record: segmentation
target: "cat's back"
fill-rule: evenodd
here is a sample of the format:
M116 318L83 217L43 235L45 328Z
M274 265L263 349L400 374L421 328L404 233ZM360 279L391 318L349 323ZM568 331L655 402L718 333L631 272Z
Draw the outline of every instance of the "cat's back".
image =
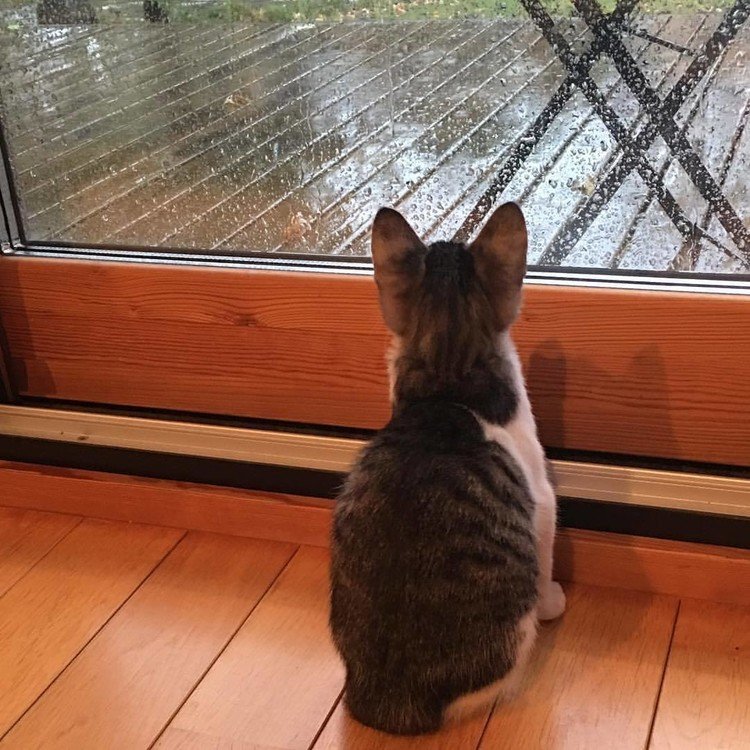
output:
M533 505L523 473L510 454L495 442L487 441L481 426L470 410L456 404L437 401L426 401L411 406L393 418L364 450L339 497L335 513L335 530L345 535L348 523L355 524L359 545L366 537L378 538L381 543L398 543L418 532L423 542L446 543L445 535L454 535L461 530L480 532L492 531L492 527L477 528L476 523L485 525L495 519L501 523L518 514L520 522L531 517ZM336 533L333 542L343 541ZM402 549L399 556L409 551Z

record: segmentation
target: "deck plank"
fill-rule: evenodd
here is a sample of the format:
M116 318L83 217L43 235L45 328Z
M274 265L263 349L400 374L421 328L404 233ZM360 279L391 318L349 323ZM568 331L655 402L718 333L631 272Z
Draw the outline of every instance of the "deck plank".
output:
M213 120L200 117L212 104L214 115L224 114L223 106L225 97L236 89L256 85L274 72L274 68L264 64L267 55L275 55L278 60L294 55L298 48L332 32L330 27L320 29L317 34L308 33L296 36L272 27L263 31L235 30L210 43L226 45L212 52L210 48L190 51L190 39L180 46L180 53L165 57L170 66L163 75L139 75L127 96L118 91L99 106L99 116L86 128L82 137L76 134L81 128L72 123L61 133L61 138L71 143L71 147L61 147L54 154L56 171L66 174L73 173L86 163L81 160L82 153L100 152L105 145L117 143L113 151L117 156L128 141L125 136L148 140L153 132L160 133L165 124L171 124L177 133L188 127L200 131ZM129 118L117 117L119 108L127 110ZM90 121L95 112L87 114L83 121ZM120 133L119 143L111 137Z
M113 160L123 167L112 174L100 167L95 174L102 177L39 214L64 213L78 232L112 241L128 241L128 230L138 232L138 240L159 244L163 236L211 204L213 193L230 189L245 176L248 166L267 165L279 144L308 136L307 112L318 97L315 81L323 88L345 58L357 59L358 51L373 35L370 29L352 28L305 39L278 54L273 67L263 66L253 78L251 69L217 83L205 97L193 99L178 120L161 122L151 132L142 128L135 139L114 155ZM89 178L89 169L76 167L75 182L80 187ZM227 96L236 97L238 105L229 107L226 103Z
M559 248L556 242L564 227L573 220L594 186L621 158L622 150L596 113L555 162L549 165L542 180L535 185L524 184L522 174L507 187L508 196L517 196L533 216L531 230L537 244L536 251L531 253L530 260L541 264L609 267L638 205L644 200L647 190L639 175L634 170L634 179L626 179L621 187L572 248ZM628 46L639 68L646 72L659 96L664 97L690 62L691 57L655 43L644 45L637 37ZM659 37L689 47L700 47L711 32L704 13L687 15L644 17L636 26ZM638 108L627 84L620 78L614 90L606 99L633 135L645 124L647 114ZM610 75L618 75L613 62L604 55L601 64ZM658 161L654 165L658 172Z
M379 139L383 146L377 151L366 144L352 152L332 174L321 175L313 184L293 192L290 200L282 204L261 223L244 230L245 242L252 231L260 234L265 244L277 251L301 250L304 246L317 247L330 254L365 254L362 241L377 208L382 205L399 205L401 197L410 194L431 177L441 182L444 192L461 179L463 174L477 168L489 155L472 146L472 133L477 123L487 119L497 131L507 134L517 128L518 109L534 105L531 96L519 89L531 81L554 81L550 56L545 44L531 24L523 25L506 22L498 25L493 33L486 33L467 48L465 54L418 106L398 110L395 125L396 138L386 131ZM442 211L443 193L439 192L425 197L417 210L404 209L418 231L422 231L433 216ZM304 239L305 245L283 243L283 228L294 210L302 212L310 222L312 229ZM471 165L448 157L464 142L468 143L464 150L470 153ZM239 246L243 240L241 235L231 240ZM427 93L417 88L420 97Z
M55 60L81 44L84 40L89 39L99 33L112 33L112 26L101 24L95 27L75 26L39 29L32 26L24 30L17 40L19 44L6 44L0 47L4 54L4 72L13 74L14 78L25 77L34 80L40 73L49 74L49 70L39 71L40 64L46 64L54 69ZM64 62L58 60L57 68L64 67ZM6 29L0 29L1 34Z
M730 134L731 161L722 166L722 173L716 175L719 179L723 178L724 193L739 215L746 223L750 218L750 191L748 187L747 173L750 168L750 123L748 119L748 108L750 104L750 93L745 85L737 82L733 91L726 92L723 101L728 110L739 115L738 130ZM704 242L696 270L702 272L747 273L747 265ZM742 53L743 48L750 42L746 41L744 45L740 43L724 57L722 68L731 68L734 80L747 77L747 62ZM708 226L709 231L714 237L725 238L726 234L716 218L712 218ZM746 33L744 39L749 40L750 36ZM743 92L745 101L743 106Z
M131 222L164 207L171 195L211 174L222 146L227 154L249 151L257 147L258 140L270 126L275 132L283 121L282 112L291 111L298 100L311 95L303 84L306 78L314 80L319 66L328 66L328 56L322 61L312 60L300 70L300 63L308 56L318 56L329 47L343 48L342 36L328 33L307 37L275 54L275 67L249 65L230 76L210 83L197 94L178 98L169 105L175 117L169 117L169 109L160 116L144 118L102 161L93 155L87 161L71 157L67 166L65 191L53 197L49 192L48 182L38 182L29 194L38 204L32 220L51 222L62 216L69 224L97 207L106 237L123 230L123 222ZM356 57L357 39L367 40L368 29L349 29L343 40L353 36L351 55ZM164 180L165 166L176 179ZM339 57L348 57L348 51L338 51ZM125 208L120 219L117 210L120 205ZM237 105L227 105L229 96Z
M20 130L13 138L19 142L17 153L37 144L30 136L43 127L53 127L62 119L75 113L77 107L96 104L103 98L99 89L103 83L112 83L110 76L114 70L123 77L117 81L127 84L142 78L150 70L160 71L175 66L174 58L178 56L183 43L200 44L219 36L219 30L205 25L201 27L161 29L142 26L94 32L86 41L66 50L63 65L54 65L54 59L45 58L37 65L28 67L25 74L16 76L17 86L11 92L13 105L20 114L37 115L29 130ZM52 105L39 112L39 97L49 97ZM92 46L99 54L89 55L88 51Z
M287 142L270 169L259 170L239 188L223 197L220 202L172 235L168 240L182 247L203 243L209 247L216 245L245 247L252 233L255 246L264 223L257 221L283 202L292 211L299 205L288 193L299 193L303 184L311 183L320 178L328 181L337 192L343 187L338 180L350 155L356 152L376 154L395 145L389 133L391 102L395 112L416 111L419 104L423 107L438 106L429 96L460 66L466 55L476 56L476 45L491 34L492 26L476 23L442 24L444 34L436 39L424 40L413 57L407 53L395 59L391 73L393 90L388 75L379 76L377 85L370 85L363 93L364 102L357 108L347 103L341 116L329 111L325 117L312 122L312 135L300 142ZM448 98L459 94L448 87L442 93ZM407 123L407 129L420 127L416 119ZM304 164L304 174L299 174L299 163ZM247 206L253 206L249 217ZM409 56L408 65L402 58Z
M13 508L0 508L0 597L22 577L67 534L82 520L78 516L47 513Z
M156 527L84 520L0 599L0 720L0 737L9 729L149 574L183 535L181 531Z
M429 237L450 237L476 202L514 142L545 105L565 74L558 59L528 17L499 15L494 19L298 24L209 23L102 27L56 40L55 32L24 22L21 47L6 44L0 56L12 73L7 121L31 237L42 239L243 251L367 255L367 231L374 211L381 203L399 206ZM632 172L574 247L550 253L563 221L573 216L590 190L611 165L619 149L584 98L577 92L502 195L523 202L532 238L530 260L555 265L663 270L674 265L683 238L649 195L639 176ZM747 139L739 137L731 163L725 163L743 110L750 27L745 27L679 114L694 112L688 134L710 171L721 174L727 196L744 220L748 202L743 176ZM699 51L726 11L639 14L633 26L665 39L666 46L629 33L623 39L648 79L665 94L692 58L669 47L672 42ZM665 177L684 213L709 225L710 232L723 241L725 231L705 214L703 202L658 139L647 157ZM591 74L629 129L642 114L605 53ZM704 244L696 267L701 271L743 272L747 265ZM563 24L569 38L589 39L576 13ZM511 29L519 32L495 50L499 35ZM501 73L501 68L519 47L525 53ZM301 214L305 231L294 230Z
M496 706L481 744L485 750L549 750L577 750L584 747L630 750L646 746L677 610L678 599L612 589L599 589L576 585L567 588L568 608L562 619L555 623L542 625L538 643L518 697L510 704Z
M56 135L52 132L44 139L37 156L22 155L19 159L19 180L28 193L29 209L33 222L41 225L43 231L60 234L71 220L102 203L102 195L80 195L81 180L93 186L106 173L114 182L125 176L135 177L126 167L151 152L159 143L151 138L171 139L173 147L167 156L156 160L162 171L169 167L179 149L174 148L175 134L183 135L194 130L207 136L214 120L225 113L225 99L237 88L252 87L265 69L267 76L274 68L263 62L270 55L294 54L294 47L280 29L256 40L255 32L246 31L243 37L213 53L203 50L203 57L196 59L194 51L186 52L182 65L177 57L170 72L162 77L150 77L144 82L105 100L99 109L68 125L66 131ZM29 161L47 159L44 171ZM142 175L135 174L137 184Z
M184 159L197 174L192 183L158 185L160 198L151 204L141 199L142 207L135 217L129 216L127 208L123 206L126 223L116 213L108 236L110 241L127 242L143 234L143 222L147 220L146 239L159 244L181 226L175 222L174 215L188 218L199 214L225 197L226 191L239 190L248 181L267 170L281 154L310 140L311 123L319 118L347 120L359 101L368 102L372 94L371 89L385 74L377 65L387 42L403 46L422 42L417 34L424 24L407 24L396 38L386 37L382 30L370 31L360 43L357 38L348 45L336 43L336 49L329 52L318 50L303 73L315 73L303 82L293 81L292 97L284 97L286 86L266 93L268 106L253 108L252 117L245 116L239 121L239 129L223 128L218 137L203 145L200 138L191 137L198 147L186 143ZM213 169L206 168L218 159L220 167Z
M708 73L705 80L689 100L693 107L691 122L686 123L686 134L696 154L721 187L722 162L729 149L748 95L745 84L747 73L745 68L736 66L735 51L750 44L750 26L739 31L736 41L726 48L717 66ZM682 237L673 226L657 201L646 201L636 207L636 231L621 252L622 260L615 265L624 269L673 270L692 271L691 243L685 243ZM711 214L706 213L707 205L681 165L666 148L661 148L661 157L666 159L669 166L665 176L665 183L689 218L730 248L734 248L734 244L717 221L711 221ZM716 263L720 268L727 258L712 251ZM700 243L699 251L708 244ZM687 103L682 112L690 110Z
M163 60L154 65L144 65L133 73L131 81L125 80L126 87L113 87L92 72L80 78L89 80L89 92L82 102L63 100L60 105L60 116L53 122L53 133L49 143L36 144L31 148L18 154L21 175L44 162L44 157L50 155L50 144L56 146L51 154L55 160L64 160L72 152L77 152L97 138L133 126L136 122L157 116L183 97L202 91L206 83L217 77L221 82L234 72L242 69L242 63L248 55L254 55L260 50L282 46L289 35L281 28L274 27L265 35L259 38L253 27L242 26L220 33L214 33L205 39L201 37L176 40L172 49L161 52ZM194 45L202 41L206 42L196 50Z
M294 545L190 532L89 644L1 743L3 748L23 750L35 747L77 750L146 748L153 742L296 550Z
M316 548L302 547L173 720L155 747L161 748L193 747L236 747L273 748L280 750L307 750L337 699L343 686L343 668L331 642L328 627L328 552ZM194 739L196 735L203 738L205 745Z
M750 608L695 600L682 600L649 748L653 750L737 750L750 746Z
M606 128L583 95L578 91L504 190L503 199L520 201L524 208L533 242L530 251L530 262L537 262L553 240L557 231L575 211L599 176L608 168L618 151ZM618 222L626 225L633 214L631 198L620 199L622 192L601 211L606 216L604 242L591 240L592 227L572 250L580 254L569 265L606 265L606 260L613 251L608 249ZM636 38L628 45L638 64L653 75L655 83L667 88L689 61L674 52ZM692 43L694 33L702 40L708 35L702 14L673 17L643 14L633 24L649 33L682 43ZM634 118L632 97L610 61L603 55L597 67L599 74L593 77L609 103L628 122ZM491 176L468 182L456 206L447 212L433 231L443 236L452 235L480 198L503 162L502 158L492 171ZM554 83L543 89L550 93L556 87ZM641 191L640 182L633 185ZM573 135L566 144L572 129Z

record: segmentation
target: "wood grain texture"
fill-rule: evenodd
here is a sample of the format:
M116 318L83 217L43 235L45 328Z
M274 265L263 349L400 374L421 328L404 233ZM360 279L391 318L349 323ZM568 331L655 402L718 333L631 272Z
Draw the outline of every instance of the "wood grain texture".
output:
M651 740L649 747L653 750L740 750L750 747L750 608L686 600L681 604ZM737 580L738 585L750 586L750 579Z
M82 520L75 516L28 511L16 508L0 508L0 596L25 574L67 534Z
M486 750L577 750L581 748L600 748L632 750L646 746L678 604L676 599L624 591L573 586L567 588L568 608L561 621L541 626L539 639L520 692L515 701L495 708L480 746Z
M87 471L12 463L0 461L0 484L4 490L3 502L16 507L79 514L84 516L145 523L319 546L328 546L332 503L309 498Z
M556 541L555 573L560 579L598 586L614 587L675 596L711 600L750 606L750 583L742 585L742 581L750 582L750 550L572 529L560 529Z
M382 426L389 414L383 357L388 338L381 322L372 278L340 275L231 271L225 269L105 263L0 257L0 314L13 355L13 374L25 395L231 414L261 418L370 428ZM543 439L549 446L744 465L750 460L750 381L745 377L746 353L750 348L750 297L529 285L522 317L515 329Z
M476 750L489 715L483 714L447 728L435 734L417 737L399 737L385 734L364 726L351 718L340 701L314 746L314 750Z
M173 720L170 728L214 738L211 742L240 743L257 748L275 748L279 750L307 750L342 690L344 676L343 667L331 642L328 627L328 555L325 550L302 547ZM156 746L161 749L185 746L185 735L166 732ZM207 740L206 747L224 747L233 745L212 745Z
M0 736L4 734L50 683L56 677L179 540L182 532L164 528L84 520L0 599Z
M82 750L147 748L156 738L294 553L294 545L196 533L188 534L1 742L2 750L38 748Z
M265 748L261 745L218 737L196 732L191 732L169 726L165 731L156 747L167 747L171 750L280 750L277 748Z

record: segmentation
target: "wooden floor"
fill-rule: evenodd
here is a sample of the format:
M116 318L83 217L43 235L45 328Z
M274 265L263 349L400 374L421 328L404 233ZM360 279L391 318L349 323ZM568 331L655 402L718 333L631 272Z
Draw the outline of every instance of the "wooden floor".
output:
M536 24L526 16L493 20L264 25L220 23L39 28L29 13L13 16L16 37L0 35L0 68L4 69L4 114L31 237L41 240L164 246L220 252L263 251L361 256L368 253L367 230L375 210L382 204L398 206L429 238L449 238L460 228L501 170L506 170L511 152L547 105L567 72ZM750 248L744 261L671 151L659 137L642 145L648 161L687 217L718 243L685 238L663 211L653 192L633 170L588 221L580 241L569 240L593 188L623 157L617 140L577 88L526 158L511 171L501 197L522 200L529 218L532 263L555 266L749 272ZM672 116L745 225L750 217L750 198L744 177L750 160L750 90L746 86L750 28L745 24ZM622 41L659 96L665 99L722 21L722 12L689 11L669 15L637 13ZM636 140L649 119L606 54L592 68L593 79L625 128ZM576 51L591 43L591 34L580 20L558 22Z
M13 509L0 509L0 748L20 750L178 748L196 750L265 750L413 748L593 749L630 748L737 750L750 747L750 608L580 585L568 585L569 609L561 621L544 626L521 695L515 702L441 734L417 740L389 738L355 724L340 705L343 671L327 632L327 551L319 548Z

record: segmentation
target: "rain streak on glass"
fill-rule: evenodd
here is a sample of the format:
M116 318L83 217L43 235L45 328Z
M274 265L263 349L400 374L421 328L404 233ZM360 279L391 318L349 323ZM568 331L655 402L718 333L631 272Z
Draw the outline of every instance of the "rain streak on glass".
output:
M403 0L112 0L0 0L0 108L28 239L204 251L226 254L261 253L367 256L369 225L378 206L398 207L425 237L471 239L492 207L505 200L519 200L527 215L532 242L530 262L540 266L750 275L750 151L749 0Z

